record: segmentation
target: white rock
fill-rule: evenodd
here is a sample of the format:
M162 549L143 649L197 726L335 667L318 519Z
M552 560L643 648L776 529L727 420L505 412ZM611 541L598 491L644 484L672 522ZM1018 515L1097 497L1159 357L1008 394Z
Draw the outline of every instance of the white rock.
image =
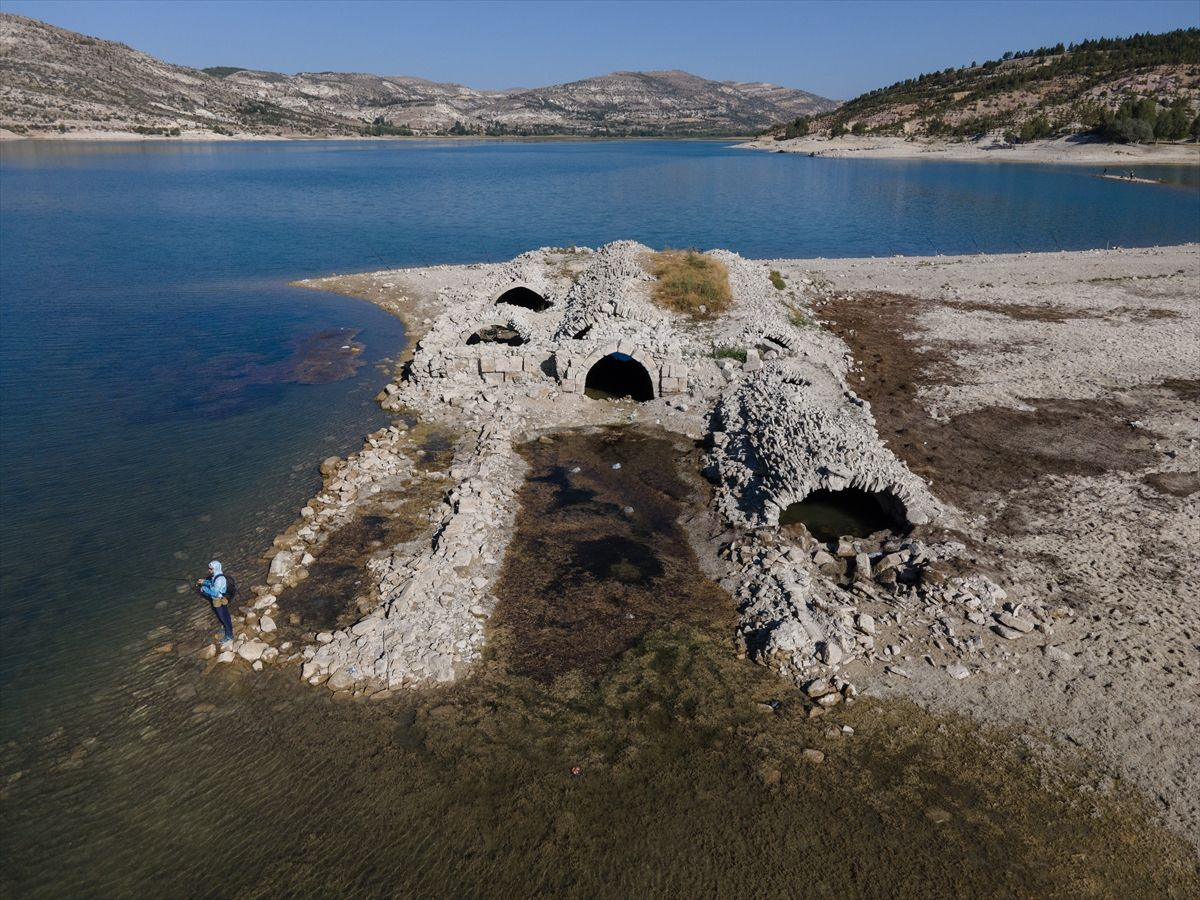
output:
M237 650L238 655L244 659L252 662L259 659L268 646L265 642L254 640L245 642Z
M946 666L946 671L954 680L962 680L966 678L971 674L969 669L961 663L954 663Z
M263 616L259 623L259 628L262 633L267 634L276 631L277 626L273 619L269 616Z
M231 663L235 657L233 651L227 650L220 653L216 658L219 663Z

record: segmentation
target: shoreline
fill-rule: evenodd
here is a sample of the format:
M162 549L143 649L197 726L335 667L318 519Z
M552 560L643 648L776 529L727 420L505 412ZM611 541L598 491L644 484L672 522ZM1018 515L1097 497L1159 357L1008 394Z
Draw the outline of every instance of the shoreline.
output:
M1187 737L1200 723L1200 711L1178 700L1196 680L1197 652L1169 638L1173 676L1137 659L1163 653L1160 635L1200 623L1200 610L1187 603L1182 572L1143 558L1147 541L1177 553L1172 531L1197 532L1196 522L1178 518L1200 485L1200 426L1180 413L1182 396L1155 386L1187 382L1186 346L1200 331L1192 297L1200 276L1196 246L950 257L756 261L714 251L730 268L746 309L710 326L725 338L786 309L803 309L810 323L793 333L800 343L770 359L718 360L687 352L659 367L660 385L672 388L650 403L595 402L577 392L588 356L568 353L546 378L540 321L556 320L579 293L618 298L610 312L596 306L591 324L618 328L598 349L624 346L655 367L642 342L660 316L644 305L637 244L568 253L545 247L504 263L443 266L307 279L296 284L364 299L403 318L409 338L401 369L379 398L387 411L410 411L425 426L453 433L452 461L437 473L416 464L411 426L396 424L368 436L360 453L323 463L324 487L275 544L268 585L256 587L258 615L278 615L329 539L381 488L430 483L439 487L423 537L378 555L369 565L380 602L351 628L327 632L288 658L337 697L376 696L457 679L479 658L499 567L513 535L514 499L527 470L514 447L524 440L572 428L645 422L697 441L748 434L760 453L779 452L754 397L765 392L773 415L783 395L770 370L801 371L821 391L815 408L832 417L806 437L820 456L824 430L855 447L844 474L792 471L832 487L867 472L903 497L921 541L921 570L937 568L953 590L928 583L915 607L886 578L886 546L866 553L870 581L855 576L848 591L827 573L851 571L829 545L785 542L771 520L795 487L765 484L745 467L735 440L717 440L708 458L717 478L713 503L688 528L705 569L733 595L742 615L738 639L745 653L803 687L831 677L838 701L856 694L912 699L931 710L964 714L989 725L1025 727L1084 748L1149 794L1176 832L1200 842L1200 748L1187 749ZM1121 403L1130 410L1104 441L1124 443L1113 457L1048 464L1042 478L1015 488L1008 473L980 493L942 458L916 458L896 444L891 429L940 428L1039 408L1089 416L1103 429ZM909 371L919 391L902 406L921 410L926 423L902 424L862 368L889 337L895 366L930 355L953 372L1008 372L1007 377L961 381ZM463 347L462 335L500 310L528 340L520 350ZM515 283L533 285L558 305L546 314L496 306L494 298ZM418 651L395 646L381 671L372 646L403 634L445 631L450 643ZM914 313L894 323L882 314L851 326L855 309L902 296ZM1070 533L1045 532L1035 510L1066 503L1079 520ZM1066 443L1056 414L1028 420L1030 440ZM747 489L768 492L763 521L741 509ZM1114 552L1120 560L1111 618L1104 599ZM1115 538L1091 517L1127 523L1130 538ZM1121 334L1123 349L1111 359L1092 350ZM788 291L777 293L765 276L772 267L783 273ZM708 430L713 406L721 407L726 432ZM760 628L766 619L798 622L800 629ZM855 339L878 318L878 334L866 344ZM1164 598L1173 596L1171 626L1163 624ZM1068 584L1045 592L1051 571ZM802 416L785 433L814 426ZM780 467L804 465L785 453ZM1156 579L1138 587L1143 568ZM1159 743L1185 750L1163 755ZM767 329L784 338L783 321ZM850 605L850 619L830 611ZM1096 455L1089 443L1072 452Z
M817 158L855 159L926 160L930 159L978 162L1009 162L1078 165L1171 165L1200 166L1200 144L1194 143L1143 146L1101 143L1097 141L1062 139L1027 142L1019 145L998 145L988 141L968 141L956 142L932 139L908 139L896 137L844 136L838 138L804 137L783 141L759 139L737 145L739 149L807 155Z

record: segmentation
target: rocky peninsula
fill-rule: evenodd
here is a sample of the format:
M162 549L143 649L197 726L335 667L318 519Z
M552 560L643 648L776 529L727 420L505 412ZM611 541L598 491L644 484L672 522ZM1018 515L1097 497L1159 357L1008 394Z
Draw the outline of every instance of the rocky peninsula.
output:
M497 577L513 532L517 495L529 468L517 447L562 431L617 426L663 430L695 446L695 465L710 485L708 502L682 519L702 568L731 595L738 616L729 647L802 686L814 715L859 695L898 696L1079 745L1153 797L1166 822L1195 843L1200 839L1199 646L1200 608L1190 587L1200 544L1199 247L1001 256L753 261L719 249L703 255L726 271L733 302L726 311L671 312L654 302L653 251L626 240L598 248L540 248L503 263L429 267L313 279L300 284L363 298L406 319L411 347L378 401L397 418L350 457L323 463L324 486L273 545L267 584L254 587L233 651L204 650L211 663L295 665L304 679L345 700L446 683L465 676L485 651ZM805 517L805 503L865 502L879 517L870 533L838 534ZM358 573L319 631L299 599L334 568Z

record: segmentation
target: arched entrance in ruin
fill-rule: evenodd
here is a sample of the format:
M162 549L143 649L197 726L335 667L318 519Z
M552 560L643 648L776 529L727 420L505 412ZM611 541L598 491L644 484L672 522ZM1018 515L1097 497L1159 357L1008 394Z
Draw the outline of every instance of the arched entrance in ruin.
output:
M595 399L615 399L628 398L641 402L654 399L653 379L645 366L630 355L619 352L612 352L602 357L591 366L587 373L585 383L585 394Z
M835 541L841 537L865 537L880 531L905 533L911 529L904 503L890 491L871 492L852 487L841 490L815 490L800 501L789 505L779 514L780 527L802 523L818 541Z
M551 307L552 303L539 293L523 285L518 285L506 290L499 295L496 300L496 305L503 304L516 306L536 312L541 312Z

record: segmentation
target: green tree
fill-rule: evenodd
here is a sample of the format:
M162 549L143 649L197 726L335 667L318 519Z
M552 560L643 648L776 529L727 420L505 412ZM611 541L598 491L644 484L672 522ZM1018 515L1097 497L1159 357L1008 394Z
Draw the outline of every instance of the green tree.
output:
M788 139L805 136L809 133L810 127L809 122L809 118L805 116L801 116L786 125L784 133L784 139Z
M1050 137L1052 130L1051 125L1044 115L1040 115L1023 123L1020 129L1019 136L1022 142L1044 139Z
M1178 96L1172 103L1170 107L1158 115L1154 128L1155 138L1174 141L1187 138L1190 122L1189 108L1186 99Z

